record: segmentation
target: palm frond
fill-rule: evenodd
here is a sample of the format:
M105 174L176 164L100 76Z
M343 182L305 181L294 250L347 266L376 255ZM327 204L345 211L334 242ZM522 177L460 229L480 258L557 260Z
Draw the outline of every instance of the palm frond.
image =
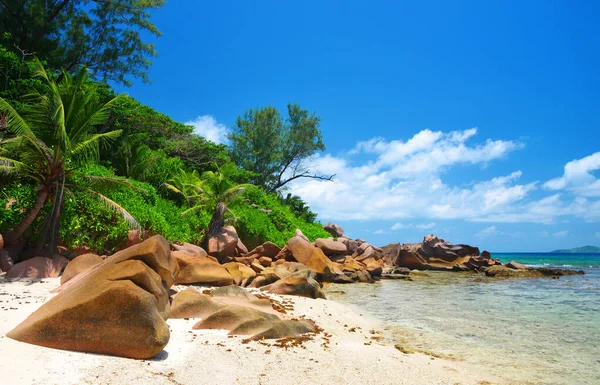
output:
M240 196L245 192L245 189L250 185L238 185L231 188L230 188L223 193L221 199L225 202L231 202Z
M128 180L124 178L116 177L104 177L100 176L88 175L80 173L73 173L73 174L89 183L93 188L102 189L112 189L120 187L126 187L132 189L143 190L137 186L133 184Z
M6 118L9 131L17 135L27 135L32 137L36 137L27 123L11 105L4 99L0 97L0 113Z
M183 217L189 215L198 211L202 210L205 207L202 205L196 205L186 210L181 213L181 217Z
M99 134L95 134L90 136L85 140L76 144L70 151L70 155L75 159L81 159L86 161L90 160L94 160L98 159L99 155L99 146L102 144L109 143L115 139L121 134L122 130L115 130L105 133Z
M71 186L82 189L98 198L101 202L105 203L106 207L112 210L121 215L128 224L132 229L141 229L140 225L130 213L121 206L109 198L104 195L93 190L85 187L79 186Z

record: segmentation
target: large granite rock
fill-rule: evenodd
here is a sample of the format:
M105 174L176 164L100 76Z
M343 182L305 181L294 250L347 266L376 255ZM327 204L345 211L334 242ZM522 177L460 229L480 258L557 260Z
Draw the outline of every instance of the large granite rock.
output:
M190 255L191 256L201 256L205 257L209 255L208 254L202 247L189 243L185 243L182 245L172 244L171 246L173 251L181 251L186 253Z
M233 226L224 226L218 234L210 238L207 243L207 250L208 254L217 258L220 262L224 261L228 257L232 258L247 253L248 251L238 236L236 230Z
M256 276L256 272L250 267L244 264L237 262L230 262L223 265L228 272L231 276L235 285L240 285L252 279Z
M331 239L317 238L315 241L315 246L321 249L326 256L330 256L336 254L347 254L347 247L344 243L339 241L335 241Z
M315 247L300 236L295 236L289 240L286 247L296 261L304 265L318 274L320 279L324 281L332 280L334 275L331 266L331 262L325 255L321 249Z
M278 246L271 242L266 242L261 245L250 251L247 255L252 256L256 258L267 257L272 259L282 250Z
M169 328L165 321L169 312L169 289L178 273L178 265L172 258L168 242L162 236L154 236L146 241L117 253L59 287L59 294L43 305L23 322L6 335L12 339L46 347L143 359L150 358L159 353L169 341Z
M65 269L61 277L61 285L64 284L79 274L84 272L90 269L104 260L98 255L92 253L88 253L79 256L75 258L67 264Z
M170 307L169 318L177 319L188 318L204 318L225 306L221 303L214 300L211 296L199 293L196 289L190 287L188 289L181 291L174 296Z
M213 258L209 256L190 256L187 252L175 251L173 255L179 266L180 270L175 284L199 284L219 286L226 286L234 283L233 277L226 267L220 264Z
M422 270L461 270L464 268L470 270L494 264L496 262L488 258L479 258L479 248L467 245L454 245L442 239L432 235L427 235L424 239L422 243L412 244L394 244L383 247L383 258L385 266L396 266Z
M69 261L65 258L59 255L55 255L53 258L39 257L35 257L13 265L7 273L5 278L57 278Z
M260 288L271 293L302 296L315 299L318 298L327 299L321 290L320 285L314 278L314 273L310 270L304 270L277 281L269 285Z
M343 228L338 225L331 222L327 222L323 227L326 231L330 233L333 237L341 237L345 234Z

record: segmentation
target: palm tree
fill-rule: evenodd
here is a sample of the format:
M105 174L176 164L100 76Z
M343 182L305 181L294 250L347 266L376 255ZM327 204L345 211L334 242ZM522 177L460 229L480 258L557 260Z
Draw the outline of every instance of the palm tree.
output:
M0 174L11 175L31 180L37 184L37 197L35 203L20 223L5 235L7 242L15 242L35 220L41 210L49 201L53 204L44 226L40 247L45 246L47 237L50 236L50 252L54 251L58 237L60 221L65 192L70 193L72 188L82 190L99 198L111 208L122 214L131 226L139 227L134 218L118 204L96 191L103 186L129 185L124 179L90 176L79 172L80 167L99 158L100 147L109 143L121 134L120 130L101 133L95 133L95 127L104 124L107 120L111 108L120 96L105 103L101 102L95 85L89 81L87 70L84 68L74 75L63 72L61 83L57 84L51 79L40 62L35 60L35 75L43 80L46 92L29 95L31 102L26 110L21 115L5 100L0 97L0 114L6 118L8 131L12 136L0 142Z
M201 246L206 248L209 239L218 233L225 224L225 216L226 212L232 212L227 207L227 205L243 194L245 190L251 184L236 184L230 177L238 172L237 167L232 163L227 163L222 166L216 166L217 171L206 171L199 178L196 171L189 172L181 171L178 176L170 180L171 183L165 184L168 189L183 196L191 207L183 212L182 216L189 215L200 210L205 209L213 210L213 214L210 221L201 243Z

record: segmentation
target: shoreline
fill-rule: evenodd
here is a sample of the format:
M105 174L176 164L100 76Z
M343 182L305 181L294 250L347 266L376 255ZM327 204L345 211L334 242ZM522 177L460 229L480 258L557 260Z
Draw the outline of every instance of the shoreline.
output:
M283 347L274 340L244 342L244 336L228 336L225 330L191 330L196 319L171 319L167 320L171 333L169 344L159 355L149 360L138 360L70 351L57 350L23 343L8 338L4 335L54 295L49 292L59 286L59 279L8 281L0 277L0 354L4 359L3 379L13 384L120 384L141 383L164 384L225 384L229 383L252 384L312 383L413 384L472 384L503 383L498 379L464 362L442 359L419 353L405 354L394 348L393 344L383 341L382 323L368 314L336 301L273 294L252 290L294 308L287 313L293 317L304 316L316 322L324 331L296 346Z

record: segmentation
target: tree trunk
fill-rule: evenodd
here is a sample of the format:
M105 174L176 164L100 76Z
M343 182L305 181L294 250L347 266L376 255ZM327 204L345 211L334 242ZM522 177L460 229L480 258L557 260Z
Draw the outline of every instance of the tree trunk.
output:
M210 221L206 232L201 243L201 247L207 250L208 244L208 240L212 237L216 235L220 232L224 225L224 216L227 209L226 205L222 202L219 202L216 206L212 217Z
M15 243L18 239L32 223L35 219L42 208L46 202L48 197L48 192L44 187L38 192L36 201L34 205L30 210L22 221L18 225L8 232L6 234L5 238L8 243Z

